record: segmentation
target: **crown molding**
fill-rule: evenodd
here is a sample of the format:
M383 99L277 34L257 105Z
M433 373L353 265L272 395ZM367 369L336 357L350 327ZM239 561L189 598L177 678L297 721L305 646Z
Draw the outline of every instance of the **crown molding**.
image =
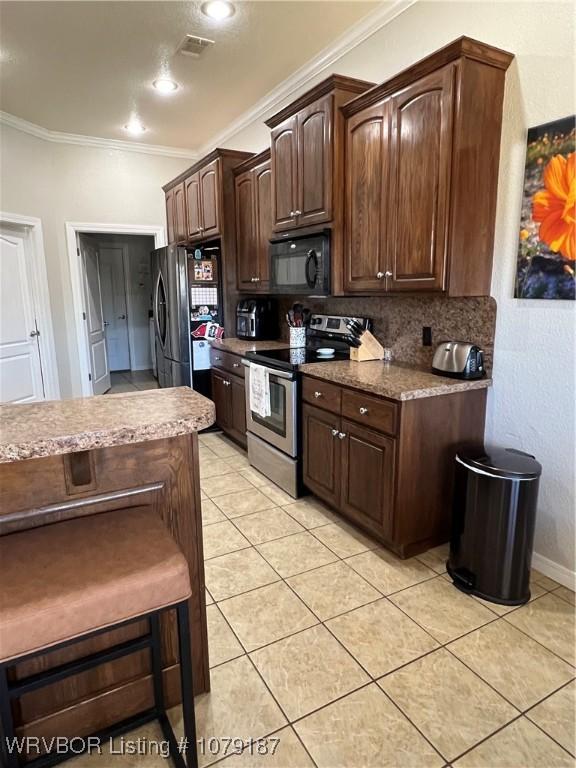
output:
M383 3L372 12L350 28L340 37L268 93L251 108L235 120L198 150L199 156L203 156L217 146L221 146L239 132L257 120L270 115L277 111L298 91L319 74L330 67L352 49L370 37L416 3L419 0L395 0L392 4Z
M197 152L188 149L120 140L115 140L91 136L54 131L43 127L6 112L0 110L0 125L5 125L48 142L122 151L136 152L153 155L180 158L191 160L196 160L199 156Z

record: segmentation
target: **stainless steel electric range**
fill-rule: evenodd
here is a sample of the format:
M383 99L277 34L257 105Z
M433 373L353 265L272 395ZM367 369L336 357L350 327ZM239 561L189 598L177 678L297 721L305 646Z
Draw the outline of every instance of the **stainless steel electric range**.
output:
M350 348L354 341L346 324L351 319L358 321L365 328L370 328L371 323L367 318L321 315L317 314L311 316L307 337L307 347L298 349L266 349L246 353L242 362L247 368L245 378L248 456L251 465L296 499L302 495L302 458L300 366L306 363L349 359ZM267 368L270 393L270 416L262 417L250 408L250 363L255 363ZM328 355L318 351L327 348L333 349L335 353Z

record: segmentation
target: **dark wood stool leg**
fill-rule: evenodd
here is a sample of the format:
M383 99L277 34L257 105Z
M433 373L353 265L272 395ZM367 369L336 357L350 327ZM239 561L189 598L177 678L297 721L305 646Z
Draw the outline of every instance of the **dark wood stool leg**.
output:
M0 734L2 741L0 749L0 755L2 759L2 766L9 768L19 768L20 762L14 741L15 737L14 730L10 696L9 695L7 674L8 670L8 666L0 666ZM12 751L9 750L9 745L12 745Z
M188 603L187 601L178 604L177 609L179 647L181 682L182 705L185 744L187 745L186 756L186 763L189 768L198 768L196 728L194 708L193 677L191 659L191 652Z

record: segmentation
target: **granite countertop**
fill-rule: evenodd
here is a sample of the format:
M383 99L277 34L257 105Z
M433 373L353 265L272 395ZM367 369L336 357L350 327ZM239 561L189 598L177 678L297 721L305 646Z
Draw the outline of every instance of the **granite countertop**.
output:
M164 438L186 434L209 426L215 421L215 409L212 401L187 387L180 387L56 401L0 406L0 463L4 463Z
M397 363L386 363L382 361L355 362L346 360L304 364L300 366L301 372L328 381L340 384L395 400L404 401L490 387L493 382L490 378L465 381L436 375L424 369Z
M211 341L211 345L215 348L240 355L242 355L249 351L255 351L267 349L276 349L289 348L289 343L285 341L255 341L239 339L234 337L226 337L217 341Z

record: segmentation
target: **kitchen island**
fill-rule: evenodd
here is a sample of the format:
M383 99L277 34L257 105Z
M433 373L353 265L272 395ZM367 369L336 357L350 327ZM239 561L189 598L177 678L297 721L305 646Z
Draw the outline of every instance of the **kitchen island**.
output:
M197 431L213 424L215 416L213 402L185 387L52 402L0 406L0 534L4 535L77 517L148 505L162 517L189 562L192 590L190 615L195 694L210 690L204 582ZM15 712L18 736L80 735L97 731L152 705L152 689L148 653L144 651L103 665L21 697ZM21 663L13 672L15 678L24 677L146 633L146 622L141 622ZM162 624L163 662L167 705L172 706L179 701L179 675L175 621L169 615Z

